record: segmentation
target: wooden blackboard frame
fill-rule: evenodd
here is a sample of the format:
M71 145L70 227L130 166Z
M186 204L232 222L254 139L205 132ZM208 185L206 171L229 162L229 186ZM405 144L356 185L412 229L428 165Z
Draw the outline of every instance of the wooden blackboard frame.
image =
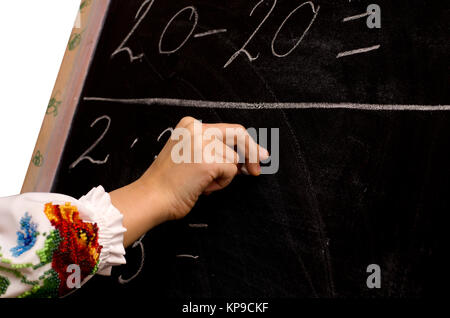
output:
M80 6L79 15L72 31L58 76L51 97L47 110L28 169L22 188L20 193L33 192L49 192L56 176L58 166L71 125L74 114L78 104L86 77L95 51L111 0L82 0Z

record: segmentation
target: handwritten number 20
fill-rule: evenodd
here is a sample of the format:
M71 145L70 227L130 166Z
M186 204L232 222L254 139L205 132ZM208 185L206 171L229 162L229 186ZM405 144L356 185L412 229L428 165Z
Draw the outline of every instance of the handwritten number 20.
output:
M272 54L277 57L281 58L286 57L292 53L300 44L314 22L316 18L319 11L320 7L315 8L313 2L308 1L301 4L292 11L284 20L276 32L274 36L271 44ZM300 9L307 4L310 5L314 15L311 21L308 26L305 30L300 38L292 48L287 52L283 54L278 53L275 48L275 43L280 33L284 26L291 17ZM228 67L232 63L236 57L242 53L246 54L251 62L259 57L252 57L249 52L245 48L250 42L270 16L275 8L277 4L277 0L274 0L273 4L271 8L268 13L241 49L236 52L228 61L224 66L224 68ZM266 0L260 0L252 10L249 16L252 16L253 12Z

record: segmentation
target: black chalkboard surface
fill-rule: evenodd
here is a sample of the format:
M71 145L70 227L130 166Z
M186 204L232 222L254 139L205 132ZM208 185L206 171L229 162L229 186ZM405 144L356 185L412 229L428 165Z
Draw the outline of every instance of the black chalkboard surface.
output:
M239 123L249 127L280 128L280 160L278 173L257 178L238 176L226 190L201 199L186 219L158 226L127 251L127 264L114 269L112 277L96 277L71 297L86 297L97 293L131 299L138 296L187 299L194 297L232 298L247 297L292 298L327 297L407 297L436 296L442 291L441 276L445 274L443 254L446 246L445 215L449 212L450 112L448 54L448 4L444 1L409 0L377 1L381 14L381 28L368 28L366 11L372 1L316 0L308 2L288 0L127 0L112 0L62 155L52 190L79 197L100 183L109 191L132 182L146 170L169 136L161 133L187 115L209 122ZM377 264L381 270L381 288L367 288L369 264Z

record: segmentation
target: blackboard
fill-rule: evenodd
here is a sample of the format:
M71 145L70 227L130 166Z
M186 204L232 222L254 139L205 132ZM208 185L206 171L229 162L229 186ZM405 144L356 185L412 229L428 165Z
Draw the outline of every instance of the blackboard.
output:
M150 231L133 247L127 249L127 264L114 269L112 277L96 277L71 297L95 297L99 290L106 296L132 299L139 296L176 299L204 298L417 297L438 295L443 288L445 236L444 219L450 208L449 196L450 126L447 19L450 13L445 1L405 0L375 2L381 10L381 28L368 28L366 11L372 1L316 0L308 2L284 0L179 0L175 1L111 0L109 5L64 146L51 190L79 197L100 183L108 192L134 181L147 169L170 135L161 133L187 115L209 122L240 123L247 127L279 128L280 138L279 172L254 178L239 175L226 190L202 198L186 219L164 224ZM381 288L367 288L369 264L378 264L381 270Z

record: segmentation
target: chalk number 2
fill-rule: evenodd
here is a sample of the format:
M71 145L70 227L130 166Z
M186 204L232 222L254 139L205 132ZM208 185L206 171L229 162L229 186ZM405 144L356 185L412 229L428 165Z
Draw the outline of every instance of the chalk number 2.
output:
M91 156L90 158L89 154L103 139L107 133L110 127L111 122L111 118L109 116L105 115L96 119L90 126L91 128L95 125L100 121L102 120L106 120L107 121L107 125L104 131L98 139L76 160L69 166L69 169L72 169L76 167L81 161L86 160L87 160L94 164L104 164L108 161L109 157L109 153L104 160L94 160Z

